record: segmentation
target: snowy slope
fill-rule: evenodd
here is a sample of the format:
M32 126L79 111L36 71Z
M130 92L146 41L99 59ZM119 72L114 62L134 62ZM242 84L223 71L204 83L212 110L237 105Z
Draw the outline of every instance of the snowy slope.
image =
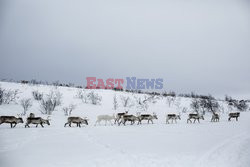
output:
M148 113L156 112L159 119L155 120L155 124L150 124L119 126L94 126L97 115L104 114L112 114L116 112L124 112L123 108L119 107L118 111L112 110L114 93L119 98L120 95L133 96L132 94L123 92L116 92L109 90L95 90L102 98L102 104L96 106L89 104L84 104L78 99L74 97L77 91L76 88L59 87L57 88L63 95L63 104L54 111L51 117L51 126L45 126L45 128L24 128L24 124L18 124L16 128L10 129L9 125L0 125L0 166L7 167L31 167L35 166L62 167L75 166L73 167L94 166L108 167L113 166L126 166L145 167L149 166L180 167L205 167L209 166L228 167L246 167L250 166L250 113L246 112L242 113L238 123L235 121L227 122L227 108L221 115L221 121L217 123L211 123L210 120L211 115L207 114L204 121L199 124L186 124L187 113L181 115L181 120L176 124L165 124L165 114L179 111L173 106L169 108L165 98L159 100L154 104L149 104ZM72 103L78 105L71 115L78 116L87 116L90 120L90 124L82 128L64 128L63 126L67 118L62 111L62 107ZM32 98L31 91L36 90L47 93L54 87L48 86L39 86L25 85L14 83L0 82L2 88L9 89L20 89L20 98ZM17 104L10 104L8 105L0 105L0 115L15 115L22 112L21 106ZM33 105L29 111L41 116L46 117L39 112L39 103L33 100ZM181 106L189 107L190 99L180 98ZM136 108L131 108L129 112L136 113Z

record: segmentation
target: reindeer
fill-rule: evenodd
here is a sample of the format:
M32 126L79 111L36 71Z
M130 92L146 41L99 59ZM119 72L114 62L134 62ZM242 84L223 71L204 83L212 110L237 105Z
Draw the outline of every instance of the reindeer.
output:
M229 113L229 116L228 121L231 121L231 118L235 118L237 122L238 120L239 115L240 117L240 112L236 112L234 113Z
M35 114L34 113L30 113L29 118L34 118L35 116Z
M75 123L77 126L78 127L80 128L81 126L81 124L85 124L88 125L88 119L87 118L75 117L68 117L67 121L64 126L65 128L68 123L71 128L71 123Z
M148 121L148 125L150 120L153 125L153 119L158 119L157 115L154 113L152 114L154 115L148 114L141 114L138 116L139 120L138 121L138 125L139 123L140 125L142 120L147 120Z
M177 119L181 120L180 115L174 114L167 114L166 119L166 123L169 124L169 120L171 119L173 124L174 119L176 124L177 123Z
M25 128L28 127L30 127L29 124L36 124L36 128L39 126L37 125L42 125L40 126L44 128L43 124L44 124L50 125L49 119L49 115L47 118L48 119L44 119L40 117L33 117L33 114L32 117L30 117L32 113L31 113L29 117L27 117L27 122L26 120Z
M9 123L11 127L12 128L17 127L15 126L19 123L23 123L23 119L18 115L18 118L14 116L0 116L0 125L3 123ZM13 125L14 123L14 127Z
M105 127L107 123L107 121L112 125L113 125L111 121L111 120L115 120L116 119L115 115L109 116L111 115L101 115L97 116L97 122L96 120L95 127L98 122L99 126L101 121L105 121Z
M192 123L191 119L194 119L193 123L197 122L196 121L197 119L200 124L200 120L199 122L200 119L204 120L204 119L203 115L200 115L196 113L192 113L187 116L190 118L187 119L187 123L190 123L188 122Z
M139 121L139 118L133 115L124 115L121 117L121 121L119 122L118 123L119 126L122 122L125 127L127 121L130 121L132 126L134 124L136 120Z
M125 113L117 113L114 124L116 124L117 121L118 125L120 120L121 120L122 116L126 115L127 113L128 115L128 111L123 112Z
M220 117L218 113L213 113L211 120L211 122L219 122Z

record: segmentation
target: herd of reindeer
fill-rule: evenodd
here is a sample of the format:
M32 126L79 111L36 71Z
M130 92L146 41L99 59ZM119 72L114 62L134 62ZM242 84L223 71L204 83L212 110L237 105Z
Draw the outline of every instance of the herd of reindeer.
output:
M122 125L120 124L126 125L126 122L130 122L132 126L136 122L136 120L138 125L142 123L143 120L147 121L148 125L151 122L153 125L153 120L158 118L156 114L155 113L151 114L143 114L137 113L137 116L129 114L127 111L123 113L118 113L111 116L112 115L101 115L97 116L97 120L95 123L95 125L99 124L104 121L106 126L107 122L108 122L112 125L113 125L112 120L115 124ZM50 121L49 117L45 119L41 117L36 117L34 113L30 113L26 120L25 127L31 127L28 125L32 124L36 125L37 128L39 124L42 128L44 124L50 125ZM24 123L23 119L19 114L18 117L12 116L0 116L0 125L4 123L10 124L10 127L13 128L19 123ZM88 125L88 120L85 116L84 118L79 117L68 117L67 121L64 125L65 128L67 125L71 127L71 124L76 124L77 127L81 127L82 124ZM200 123L200 119L204 121L204 116L196 113L190 113L188 116L187 123L194 123L196 122ZM177 120L181 120L181 118L179 114L167 114L166 117L166 124L173 123L177 123ZM240 115L240 112L235 112L233 113L229 113L228 116L229 116L228 121L231 121L231 118L235 118L237 122ZM211 122L219 122L220 118L220 116L218 113L214 113L211 118Z

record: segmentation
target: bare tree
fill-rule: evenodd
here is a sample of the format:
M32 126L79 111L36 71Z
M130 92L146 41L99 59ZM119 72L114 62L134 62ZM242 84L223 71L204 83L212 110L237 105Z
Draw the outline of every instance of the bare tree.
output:
M101 103L102 97L100 96L96 93L94 93L93 91L89 93L87 97L88 97L91 103L91 104L96 105Z
M22 106L24 111L23 111L22 115L26 115L26 113L28 110L32 105L32 101L29 97L29 99L22 99L20 102L21 106Z
M43 95L43 94L37 91L32 91L32 96L33 94L34 99L38 101L42 99Z
M76 107L76 105L72 104L71 104L67 107L63 107L63 109L65 116L70 116L72 112Z
M147 103L152 102L153 102L153 101L152 97L154 96L148 96L144 95L146 96L140 97L134 96L136 102L136 106L139 110L143 111L147 111L148 110L149 104Z
M17 99L19 98L18 95L20 93L18 89L12 90L7 90L0 87L0 105L3 104L10 104L11 102L16 103Z
M46 114L51 115L53 111L54 111L57 106L61 105L61 101L62 95L59 91L52 90L49 94L48 93L44 99L44 96L40 102L40 106L41 110L40 110L42 114Z
M121 102L122 102L122 106L125 108L129 108L133 106L133 103L129 96L125 97L127 96L120 96Z
M118 106L118 102L117 97L118 96L114 95L113 100L113 109L116 110L117 110Z
M200 106L199 100L197 98L193 98L192 103L191 101L190 107L198 114L199 114Z
M212 98L211 99L209 95L207 99L200 99L199 102L200 107L202 110L202 111L204 115L206 111L211 112L214 114L215 114L217 110L218 110L220 106L218 102L216 102L218 101Z
M175 105L178 112L180 112L181 108L182 108L181 105L181 99L179 98L177 98L174 103L174 105Z
M186 113L187 112L187 108L185 107L182 108L182 113Z
M170 107L173 102L174 104L175 98L174 96L168 96L166 97L167 99L167 103L169 107Z
M81 89L77 91L76 98L77 98L81 99L83 103L88 103L88 98L89 100L88 95L85 90L81 90Z
M0 87L0 105L2 105L4 100L4 92L5 90Z

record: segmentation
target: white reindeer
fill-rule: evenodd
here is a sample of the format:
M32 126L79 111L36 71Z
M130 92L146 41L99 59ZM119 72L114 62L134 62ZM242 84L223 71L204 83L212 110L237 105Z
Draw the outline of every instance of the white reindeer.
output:
M95 124L95 127L98 122L99 126L101 121L105 121L105 125L106 127L108 121L111 125L113 125L111 121L111 120L115 120L116 118L114 114L112 116L108 115L101 115L97 116L97 120Z

